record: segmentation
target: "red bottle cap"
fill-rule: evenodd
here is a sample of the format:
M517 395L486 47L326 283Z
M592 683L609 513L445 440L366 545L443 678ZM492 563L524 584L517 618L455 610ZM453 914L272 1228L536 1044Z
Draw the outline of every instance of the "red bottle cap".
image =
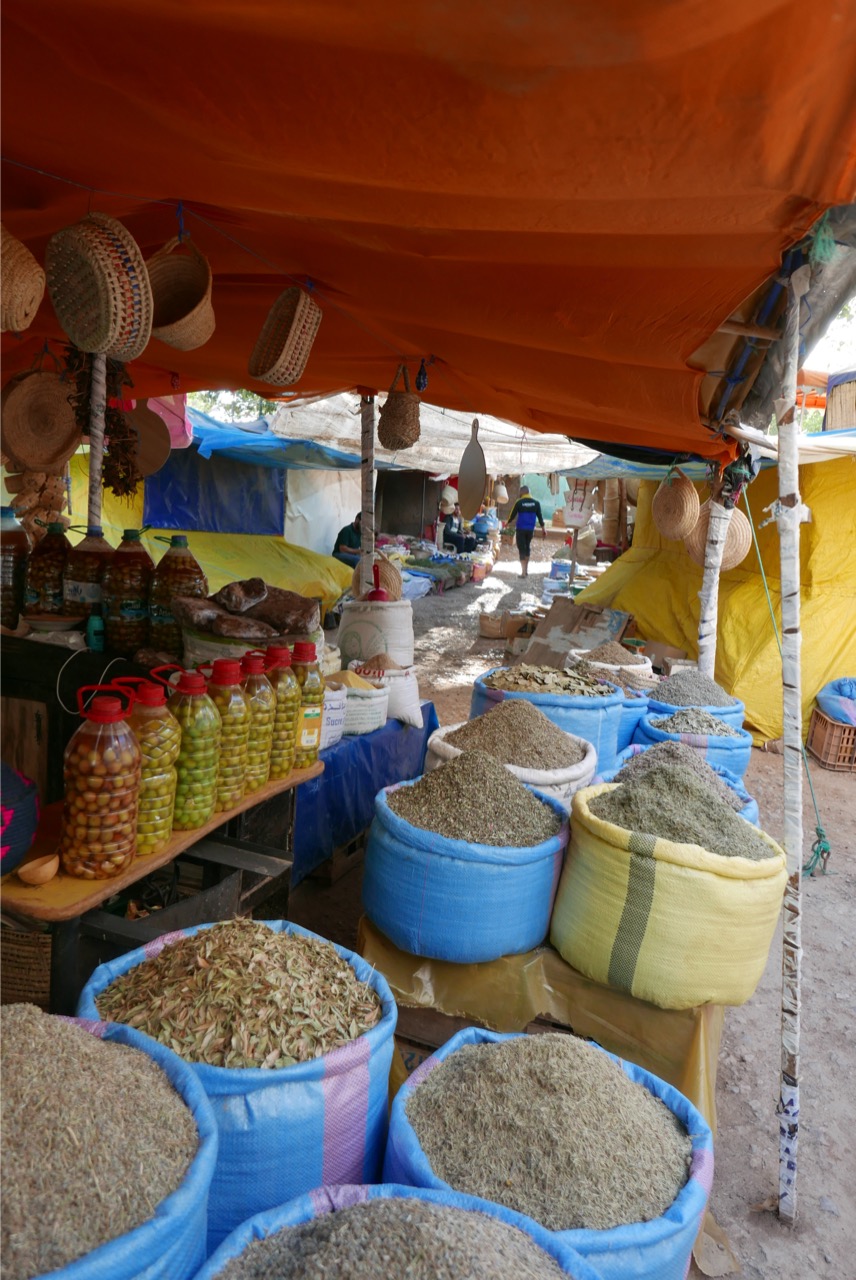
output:
M219 686L239 685L241 681L241 662L234 659L216 659L213 664L211 682Z
M136 702L149 707L159 707L167 705L166 691L163 686L147 680L143 677L133 676L117 677L114 684L120 687L128 686Z
M286 667L290 667L292 663L292 657L291 650L286 646L269 646L266 651L268 665L269 669L277 666Z
M104 724L117 722L123 718L124 712L121 700L117 697L101 696L94 698L86 713L86 718L90 721Z
M316 661L316 645L306 642L296 642L293 649L293 661L296 663L310 663Z
M247 675L264 674L266 667L266 660L264 656L252 654L246 654L242 659L241 664L241 668L243 675Z
M180 675L178 682L173 688L179 693L184 694L197 695L206 693L207 687L205 678L201 673L193 672L185 672Z

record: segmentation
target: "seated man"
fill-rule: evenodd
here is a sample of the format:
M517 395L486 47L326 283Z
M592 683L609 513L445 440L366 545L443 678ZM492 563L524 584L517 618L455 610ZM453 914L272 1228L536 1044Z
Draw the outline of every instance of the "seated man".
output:
M342 528L336 538L332 554L334 558L353 567L357 566L360 560L361 538L361 513L358 512L352 523Z
M453 545L457 553L475 550L477 540L475 536L463 533L463 520L459 504L454 504L453 511L444 515L443 543Z

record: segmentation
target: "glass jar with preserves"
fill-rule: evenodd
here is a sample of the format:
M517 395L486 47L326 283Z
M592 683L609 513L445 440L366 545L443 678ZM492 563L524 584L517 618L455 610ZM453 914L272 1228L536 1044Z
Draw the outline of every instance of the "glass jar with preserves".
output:
M173 535L168 539L159 537L159 541L168 541L169 548L156 567L151 581L150 601L151 644L155 649L178 655L182 652L183 640L181 628L172 611L172 602L175 596L205 598L208 594L208 582L203 570L189 549L186 535Z
M245 794L257 791L267 783L270 775L272 742L276 709L276 696L272 684L265 674L266 660L264 655L251 653L244 656L241 665L243 689L249 699L251 710L251 723L248 748Z
M282 780L290 774L294 766L296 739L301 699L301 689L291 666L291 650L284 646L271 646L266 650L267 674L276 696L276 709L272 742L270 780Z
M141 751L126 719L130 696L112 686L90 685L78 689L78 707L85 720L69 741L64 757L64 805L59 852L64 872L72 876L91 880L115 877L129 866L136 853L138 804L141 776ZM84 709L84 694L95 693L88 709Z
M171 837L177 780L176 764L181 748L181 728L167 705L166 692L162 685L137 676L117 677L114 683L121 689L129 688L133 697L133 705L127 721L136 738L142 754L142 766L137 828L137 856L144 856L158 853L166 847Z
M19 523L13 508L4 505L0 510L0 624L13 631L17 628L23 609L27 563L31 548L31 541L27 532Z
M301 690L301 704L298 719L294 768L306 768L317 763L320 743L325 681L316 657L316 645L298 641L293 647L292 662L294 672Z
M217 659L211 664L200 664L197 669L204 671L210 666L209 693L221 716L222 731L216 793L216 810L225 810L233 807L241 801L245 792L251 719L250 701L241 684L241 663L237 659Z
M201 673L186 671L175 664L152 669L151 675L165 683L169 692L168 707L181 729L180 751L175 764L177 780L173 818L173 831L193 830L204 825L215 812L216 791L221 732L221 722L218 710L208 693L205 678ZM171 684L162 673L176 671L180 673L176 685Z
M63 575L71 546L65 532L65 525L61 522L51 522L46 525L46 536L33 548L28 561L26 573L24 615L31 616L47 614L62 615L64 611Z
M141 530L129 529L124 531L122 542L111 558L104 573L102 587L107 649L126 657L133 657L136 651L147 646L149 642L149 596L154 567L153 561L141 543Z
M102 584L105 571L114 551L103 535L101 526L88 526L84 539L69 551L63 572L63 608L67 615L86 619L90 616L93 604L102 604Z

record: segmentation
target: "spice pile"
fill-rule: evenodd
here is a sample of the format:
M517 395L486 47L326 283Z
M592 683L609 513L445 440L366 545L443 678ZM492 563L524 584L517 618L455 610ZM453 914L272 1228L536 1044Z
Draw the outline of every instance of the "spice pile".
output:
M661 682L659 677L647 670L641 671L630 670L625 668L620 672L611 674L612 682L617 684L626 693L641 693L650 694L653 698L658 696Z
M714 795L700 778L683 765L654 767L628 785L623 783L595 797L590 803L591 812L600 818L624 829L678 843L694 844L723 857L744 857L756 862L776 856L776 849L763 839L756 828L735 813L732 807Z
M679 766L687 768L703 782L711 792L733 809L739 812L744 802L713 769L694 748L678 742L669 741L656 744L629 759L612 780L617 783L628 783L642 777L653 768Z
M358 669L361 673L368 673L381 672L393 670L403 670L401 666L390 654L383 652L372 657L361 663Z
M484 680L485 687L507 691L580 696L610 696L613 690L598 681L596 676L585 671L581 663L568 670L561 670L552 667L521 664L513 667L498 670ZM594 672L589 666L588 672Z
M398 1276L413 1280L534 1280L560 1280L567 1273L522 1231L487 1215L405 1198L374 1200L316 1218L249 1244L239 1258L230 1261L218 1274L217 1280L338 1280L388 1280Z
M641 656L629 650L616 641L610 641L600 645L596 648L588 651L587 656L588 661L612 665L623 666L647 665L646 660Z
M332 944L295 934L277 933L261 922L239 919L219 924L181 939L116 979L96 1000L100 1017L133 1026L171 1048L186 1061L221 1067L278 1069L314 1059L363 1034L380 1020L382 1009L378 995L366 984L359 982L349 964L339 957Z
M579 762L585 754L585 747L557 727L533 704L523 699L507 699L486 713L468 722L446 736L445 741L457 749L483 751L504 764L537 771L552 771L571 767Z
M699 707L716 706L721 707L733 705L737 700L729 695L716 683L696 670L685 669L677 671L659 684L657 700L670 706L695 706Z
M621 1068L603 1053L573 1036L552 1033L488 1044L464 1046L435 1068L411 1094L405 1111L437 1177L459 1190L504 1204L557 1231L579 1228L606 1229L656 1218L668 1208L687 1179L691 1148L690 1137L665 1105L627 1077Z
M77 1026L49 1016L30 1005L17 1004L2 1008L2 1144L3 1190L0 1218L4 1280L24 1280L50 1273L150 1220L158 1207L182 1183L199 1145L194 1117L159 1066L137 1049L101 1040Z
M650 720L651 726L668 733L684 734L688 733L703 736L714 736L739 738L740 734L724 720L714 715L701 707L690 707L674 713L669 717Z
M404 785L388 794L388 805L393 812L414 826L449 838L476 844L519 848L533 846L556 835L561 827L560 818L493 757L481 751L468 751L423 776L412 785Z

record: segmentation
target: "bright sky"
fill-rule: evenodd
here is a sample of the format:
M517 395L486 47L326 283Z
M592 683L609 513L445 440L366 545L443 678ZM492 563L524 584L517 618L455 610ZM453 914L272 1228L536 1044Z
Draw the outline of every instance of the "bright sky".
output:
M850 300L849 306L850 314L848 318L839 315L830 325L825 335L806 356L803 366L810 370L820 372L842 372L856 369L856 298Z

